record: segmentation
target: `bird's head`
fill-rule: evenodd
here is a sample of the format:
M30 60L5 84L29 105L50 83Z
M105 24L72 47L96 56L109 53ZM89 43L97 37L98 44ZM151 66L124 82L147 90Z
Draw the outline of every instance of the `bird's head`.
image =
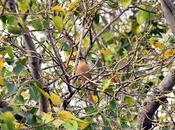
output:
M78 59L80 61L85 61L86 60L85 57L81 56L79 56Z

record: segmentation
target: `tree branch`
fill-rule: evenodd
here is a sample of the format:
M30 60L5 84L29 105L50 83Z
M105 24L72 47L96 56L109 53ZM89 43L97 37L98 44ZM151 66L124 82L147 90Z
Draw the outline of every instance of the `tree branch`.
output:
M171 68L171 72L165 76L165 78L160 82L159 87L158 85L159 91L157 92L153 92L149 95L147 97L138 115L138 125L139 129L149 130L152 127L153 123L153 118L156 111L158 109L161 104L165 102L167 97L164 94L171 92L173 87L175 84L175 68L174 66ZM162 10L167 21L173 33L175 34L175 17L174 19L175 13L175 8L173 4L170 0L160 0Z
M169 25L174 35L175 35L175 7L171 1L169 0L160 0L162 11L164 14L164 16L167 21L167 22Z
M41 88L44 88L41 78L40 74L40 70L41 58L39 54L38 54L36 50L35 45L29 32L29 30L23 21L24 24L22 26L19 22L18 25L20 26L23 36L23 37L25 41L25 45L27 49L27 52L29 56L28 58L28 62L31 68L31 71L33 79L36 80L37 85ZM48 102L45 96L43 95L41 95L40 100L40 113L43 112L47 112L48 110L47 106ZM13 13L16 13L16 8L15 1L13 0L8 0L8 3L10 8ZM23 18L24 21L27 17ZM17 16L15 17L21 17L19 16L15 15Z

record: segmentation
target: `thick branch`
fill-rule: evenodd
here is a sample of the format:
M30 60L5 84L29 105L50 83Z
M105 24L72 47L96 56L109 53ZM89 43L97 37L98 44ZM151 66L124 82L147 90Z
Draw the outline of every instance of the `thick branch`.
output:
M174 34L175 34L175 7L171 1L169 0L160 0L162 10L164 14L164 16L171 29Z
M172 89L175 84L175 71L173 68L173 71L166 75L166 76L161 82L158 87L159 89L160 87L160 91L158 92L153 92L149 95L147 97L140 111L138 118L139 127L140 129L144 128L144 130L147 130L151 128L153 123L153 117L155 112L159 107L162 103L166 101L166 96L163 95L166 93L171 92Z
M149 95L148 96L145 101L143 107L142 107L138 116L138 121L139 129L149 130L152 127L153 123L153 118L154 114L161 104L165 102L166 100L166 96L163 95L170 92L171 92L173 87L175 84L175 68L172 68L170 73L166 75L166 76L161 82L158 87L159 87L159 92L153 92ZM175 34L175 20L174 15L175 17L175 8L173 4L170 0L160 0L162 10L167 21L173 33Z
M29 32L29 29L24 25L26 24L21 25L19 22L19 25L21 29L25 43L25 46L27 50L28 56L29 54L28 61L28 62L31 68L31 71L33 79L37 81L37 85L42 88L44 88L41 78L40 73L40 68L41 60L40 56L37 52L35 46L35 45ZM45 96L43 95L41 95L40 102L40 112L45 112L49 111L47 109L47 102L48 102ZM16 8L15 1L13 0L8 0L9 8L10 6L11 11L15 13L16 12Z

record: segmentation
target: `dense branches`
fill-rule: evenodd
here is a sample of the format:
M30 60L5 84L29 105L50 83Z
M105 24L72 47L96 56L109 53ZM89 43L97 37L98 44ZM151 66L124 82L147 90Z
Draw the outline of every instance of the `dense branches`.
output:
M81 129L88 128L89 130L100 129L112 129L116 130L131 129L137 129L137 126L147 129L151 128L154 129L173 128L174 123L173 119L174 103L174 94L172 93L174 84L174 69L171 69L175 58L174 51L174 39L171 32L167 27L158 2L150 0L144 2L140 1L92 0L77 0L73 1L53 0L21 0L17 1L13 0L2 0L0 3L0 20L2 24L0 27L0 68L1 101L2 110L0 113L0 122L4 125L8 125L7 121L2 117L11 115L11 124L14 128L19 123L24 124L20 127L31 129L39 128L44 129L70 129L68 128ZM83 56L91 67L88 73L92 75L92 79L86 78L86 82L82 82L79 78L81 74L76 74L76 69L78 62L78 58ZM174 31L173 19L174 17L172 4L167 1L161 0L161 7L173 33ZM93 94L94 106L88 101L87 96L83 91L91 91ZM19 120L14 116L22 114L25 120ZM4 112L3 104L10 109ZM88 87L94 83L96 87ZM38 97L41 97L39 102ZM138 114L138 121L136 118Z

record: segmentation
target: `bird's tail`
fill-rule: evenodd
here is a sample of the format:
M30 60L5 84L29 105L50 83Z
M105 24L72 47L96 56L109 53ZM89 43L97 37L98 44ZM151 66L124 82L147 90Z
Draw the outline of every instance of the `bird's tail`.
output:
M94 100L92 92L89 90L88 89L86 93L88 100L88 102L93 105L96 104L96 101Z

